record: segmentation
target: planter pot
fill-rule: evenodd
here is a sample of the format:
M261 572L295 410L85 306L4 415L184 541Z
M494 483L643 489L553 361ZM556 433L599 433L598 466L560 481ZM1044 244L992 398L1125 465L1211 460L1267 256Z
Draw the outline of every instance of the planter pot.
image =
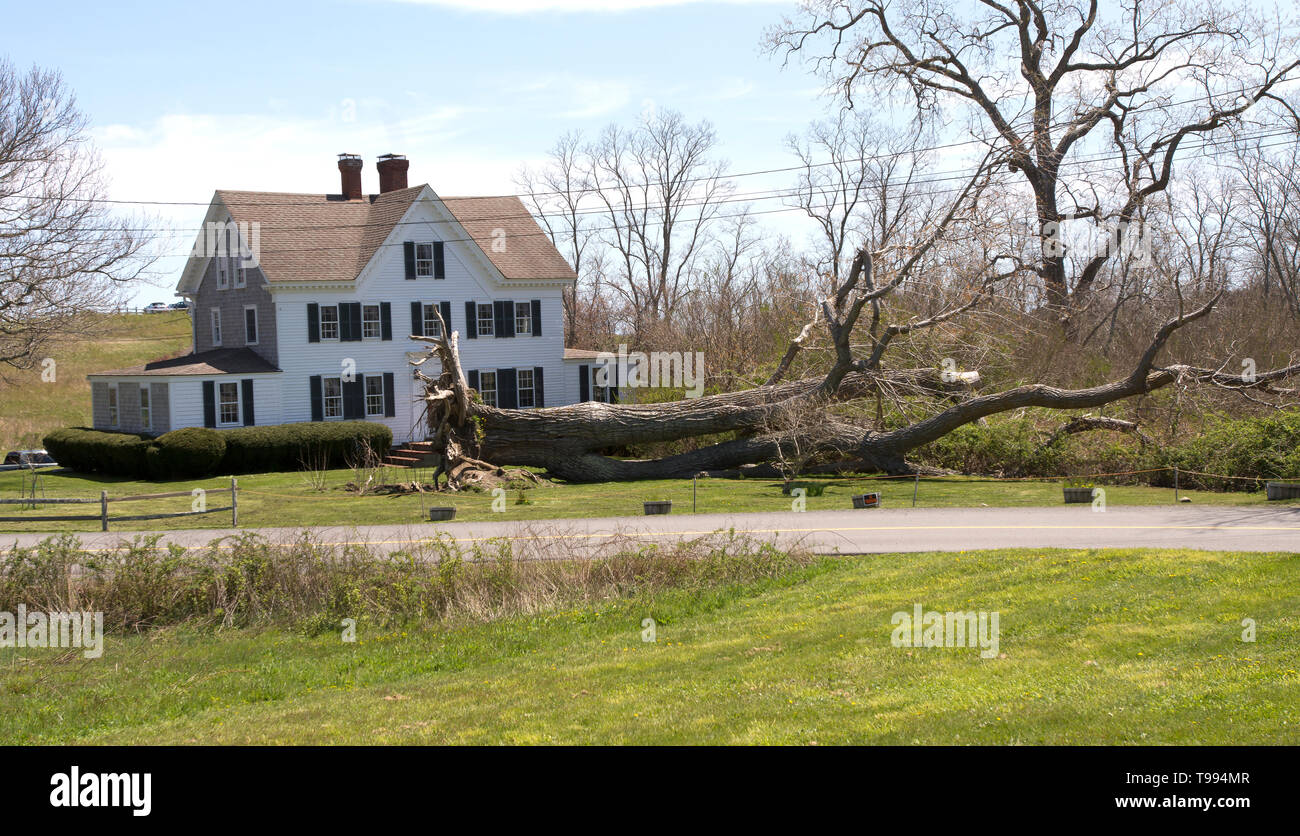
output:
M1077 487L1063 487L1064 497L1065 504L1084 503L1091 503L1093 499L1093 488L1089 487L1085 488Z
M456 513L456 507L430 507L429 514L430 521L445 521L454 520Z
M1300 499L1300 483L1272 482L1266 482L1266 496L1268 500L1296 499Z
M649 501L643 503L644 511L644 515L665 515L671 513L672 501Z
M863 509L880 507L882 501L880 492L873 492L852 496L853 509Z

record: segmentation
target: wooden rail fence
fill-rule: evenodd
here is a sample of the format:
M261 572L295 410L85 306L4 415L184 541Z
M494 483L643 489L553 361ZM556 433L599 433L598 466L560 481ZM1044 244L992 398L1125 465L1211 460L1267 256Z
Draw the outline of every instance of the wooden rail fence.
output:
M99 498L81 498L27 497L20 499L0 499L0 505L21 505L34 507L46 504L54 505L99 504L99 513L86 515L0 516L0 522L28 522L101 521L101 531L108 531L110 520L119 522L162 519L209 514L227 511L231 512L231 527L238 527L238 479L231 478L229 488L207 489L115 497L109 497L106 491L102 491ZM157 500L184 497L198 499L202 490L203 506L201 510L193 510L164 513L119 516L109 517L109 503ZM213 507L207 507L207 494L223 494L229 492L230 504Z

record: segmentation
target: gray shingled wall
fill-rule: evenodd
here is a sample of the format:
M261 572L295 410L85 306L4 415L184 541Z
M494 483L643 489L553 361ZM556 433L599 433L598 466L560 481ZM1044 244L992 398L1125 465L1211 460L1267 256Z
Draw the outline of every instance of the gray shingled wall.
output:
M247 287L236 289L230 276L230 287L225 290L217 290L217 259L211 259L197 292L193 313L196 344L195 351L202 352L217 348L212 344L211 311L215 306L221 309L222 348L237 348L245 346L244 306L256 304L258 311L258 344L250 347L253 351L274 365L278 365L278 354L275 309L272 297L265 288L265 278L260 268L252 268L247 271Z

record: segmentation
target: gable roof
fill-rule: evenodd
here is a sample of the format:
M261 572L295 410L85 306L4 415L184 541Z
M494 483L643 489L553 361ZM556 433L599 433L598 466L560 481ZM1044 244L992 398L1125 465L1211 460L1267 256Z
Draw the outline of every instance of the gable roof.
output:
M508 279L576 279L576 274L534 219L521 200L515 196L493 196L489 197L443 197L442 202L466 231L483 250L496 268ZM504 244L500 252L494 251L493 244L496 240Z
M260 237L259 265L271 282L350 281L356 278L394 227L404 216L423 188L412 187L356 200L346 200L340 195L314 195L286 193L217 190L216 197L228 210L236 224L258 223Z
M237 348L222 348L151 362L141 365L120 369L93 373L87 376L155 376L277 373L279 369L250 349L241 347Z
M422 185L352 200L336 195L218 190L209 211L209 221L223 206L236 224L257 224L259 231L260 266L271 283L354 281L428 186ZM430 190L431 201L440 203L506 280L574 280L577 276L517 196L440 198ZM191 259L180 282L182 287L201 278L200 265L206 266L206 260Z

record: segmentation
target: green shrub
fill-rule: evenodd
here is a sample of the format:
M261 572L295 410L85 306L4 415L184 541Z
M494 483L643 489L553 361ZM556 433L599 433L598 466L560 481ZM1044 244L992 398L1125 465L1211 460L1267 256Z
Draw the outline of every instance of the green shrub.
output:
M161 436L149 447L146 456L150 478L161 480L176 479L201 478L215 473L226 452L226 441L222 432L213 429L190 427L169 432Z
M152 440L147 436L130 433L101 431L88 428L75 427L55 430L45 436L43 446L61 466L81 472L92 472L136 478L147 476L146 454Z
M342 422L313 422L220 430L184 427L154 439L136 434L98 431L86 428L66 428L53 431L44 438L44 446L61 465L73 470L136 478L168 479L201 478L218 473L248 473L298 470L305 467L346 467L365 445L382 456L392 447L392 431L376 422L346 421Z
M392 431L380 423L361 421L338 422L313 422L241 428L221 431L226 443L225 456L219 468L224 473L242 473L298 470L307 467L344 467L364 444L382 456L392 447Z

